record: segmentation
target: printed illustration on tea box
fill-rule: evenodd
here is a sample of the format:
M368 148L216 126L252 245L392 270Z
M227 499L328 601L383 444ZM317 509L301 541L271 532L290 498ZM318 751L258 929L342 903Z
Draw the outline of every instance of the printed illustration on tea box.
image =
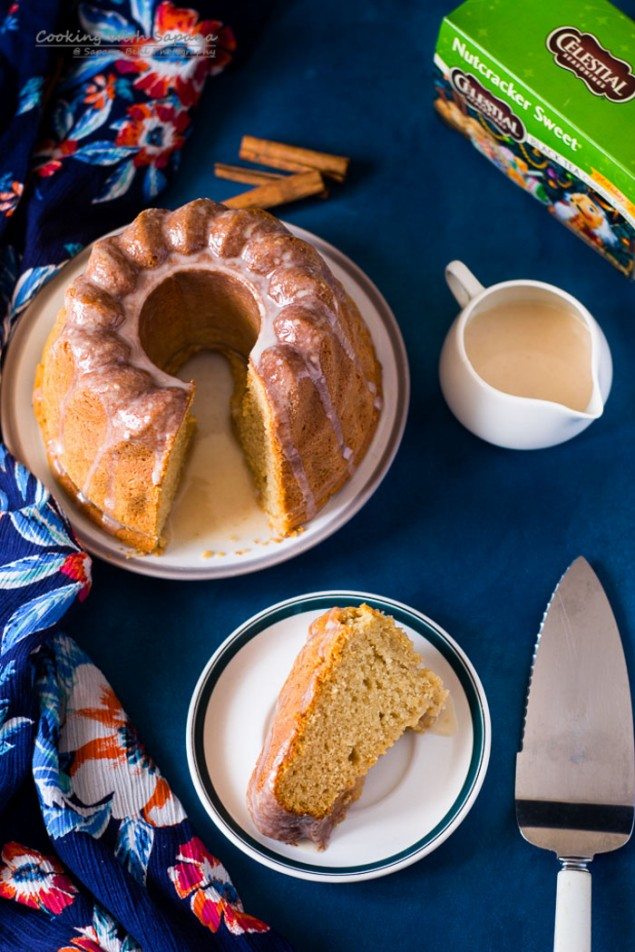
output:
M555 217L615 264L625 275L633 273L635 246L635 230L619 211L602 196L583 181L537 148L503 133L458 95L447 77L437 70L434 107L445 122L468 138L476 148L510 179L545 205Z

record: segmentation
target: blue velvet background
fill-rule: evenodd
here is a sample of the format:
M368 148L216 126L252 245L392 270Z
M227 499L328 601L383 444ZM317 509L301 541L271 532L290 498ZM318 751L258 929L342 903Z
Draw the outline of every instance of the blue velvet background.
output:
M279 4L255 52L242 68L211 81L176 183L164 200L171 207L204 194L221 200L240 188L213 179L213 161L235 161L241 134L248 133L352 155L351 179L327 200L285 207L283 216L336 244L368 272L394 309L409 351L414 386L409 421L401 451L378 493L344 530L306 555L253 576L208 583L173 583L139 577L96 562L94 592L68 627L105 672L205 839L227 864L250 912L269 918L302 952L439 948L460 952L515 949L532 952L551 947L556 859L524 843L516 828L513 809L514 766L532 649L543 610L558 576L579 553L587 556L600 575L613 602L633 675L635 671L635 578L633 565L635 430L635 289L618 272L554 221L540 205L510 183L458 135L441 124L432 110L432 52L440 19L452 3L378 0L298 0ZM434 853L409 869L380 880L350 885L313 884L283 877L250 861L221 837L197 800L186 766L184 739L187 706L198 675L213 650L244 618L280 599L307 591L343 586L378 592L405 601L433 617L461 643L481 675L491 706L494 737L490 769L478 801L462 827ZM457 309L443 280L443 266L452 258L464 259L484 284L523 276L556 283L580 298L601 322L613 352L616 378L604 417L571 443L550 450L525 453L500 450L477 440L453 420L440 395L437 373L438 350ZM594 862L594 949L598 952L635 948L635 849L632 845ZM633 16L635 4L623 0L620 7Z

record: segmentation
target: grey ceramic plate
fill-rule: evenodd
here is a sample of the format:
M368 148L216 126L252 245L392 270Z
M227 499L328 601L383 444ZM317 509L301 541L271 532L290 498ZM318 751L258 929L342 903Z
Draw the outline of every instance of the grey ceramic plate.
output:
M31 401L35 369L69 283L85 266L89 248L70 262L38 295L21 318L11 342L4 365L0 407L2 430L8 448L52 490L87 551L123 568L141 574L174 579L206 579L240 575L269 567L306 551L338 530L363 506L381 482L397 452L405 424L409 397L409 375L405 348L396 320L377 288L356 265L334 247L302 229L288 226L295 234L314 245L357 304L369 327L383 371L384 405L375 437L362 463L349 482L298 535L277 541L256 502L245 464L231 432L227 403L232 381L222 358L208 353L195 358L196 367L187 366L183 376L198 375L198 406L199 434L187 470L184 488L177 498L167 528L168 543L162 555L141 556L93 524L56 483L49 469ZM214 466L214 459L226 460L222 472Z

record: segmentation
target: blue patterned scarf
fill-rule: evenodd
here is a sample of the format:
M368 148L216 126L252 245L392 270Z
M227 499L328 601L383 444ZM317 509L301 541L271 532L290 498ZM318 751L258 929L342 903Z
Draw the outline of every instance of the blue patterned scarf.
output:
M226 870L195 834L177 798L145 750L106 678L58 625L71 606L87 597L90 585L90 559L77 544L47 490L0 445L0 951L5 952L195 952L209 948L282 952L290 947L263 922L245 912ZM70 16L52 0L18 0L0 8L0 352L19 313L64 262L94 238L131 219L141 206L152 203L174 170L206 79L224 67L250 33L232 6L231 29L202 9L180 9L168 0L115 0L100 7L82 3Z

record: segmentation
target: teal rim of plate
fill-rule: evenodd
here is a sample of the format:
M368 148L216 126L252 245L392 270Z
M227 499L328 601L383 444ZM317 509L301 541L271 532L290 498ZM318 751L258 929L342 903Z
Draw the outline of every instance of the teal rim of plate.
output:
M401 868L405 860L429 849L454 822L464 809L487 764L491 730L488 712L478 685L460 652L449 640L447 634L419 612L391 599L358 592L332 591L296 597L265 610L246 622L220 647L196 699L192 715L188 740L192 747L193 768L215 814L250 853L255 853L282 868L323 876L344 878L381 870L389 872L392 867ZM228 812L216 792L207 767L204 749L204 723L210 697L220 677L233 657L253 638L282 619L309 611L332 608L342 603L343 598L350 605L367 604L379 610L388 611L395 620L413 629L437 649L450 665L459 680L467 699L473 726L473 740L472 753L465 781L453 804L439 823L424 836L400 852L371 863L349 866L324 866L291 859L262 844L247 833Z

